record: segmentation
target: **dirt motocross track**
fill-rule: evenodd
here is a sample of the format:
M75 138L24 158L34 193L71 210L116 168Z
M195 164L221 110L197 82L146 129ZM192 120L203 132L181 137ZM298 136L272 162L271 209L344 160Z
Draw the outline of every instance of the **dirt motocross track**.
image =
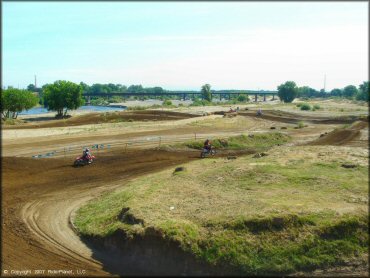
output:
M100 263L91 258L91 250L84 245L67 222L73 212L84 202L118 186L122 186L128 179L164 168L177 165L199 157L199 152L167 152L151 150L149 151L140 151L100 155L95 164L79 168L72 168L71 163L74 159L54 159L36 160L29 158L6 157L2 159L3 201L2 222L2 258L3 270L45 269L56 270L72 270L75 276L78 270L85 270L84 276L98 275L110 275L109 272L104 271Z
M111 152L100 153L95 163L86 167L77 168L71 167L75 156L69 156L61 158L34 159L26 157L13 157L17 152L24 153L29 149L40 149L66 142L83 142L88 139L77 135L69 138L49 137L48 136L23 139L21 143L17 140L9 140L4 146L10 157L2 157L2 260L3 270L45 269L56 270L73 270L72 276L110 276L111 272L103 267L100 262L92 258L92 252L100 252L85 245L72 229L69 219L78 208L87 201L115 188L123 185L130 179L151 172L181 164L199 157L199 152L187 152L183 151L171 152L160 150L142 150L128 151L118 150ZM354 124L346 129L339 129L319 138L320 133L327 128L320 130L315 124L315 129L290 129L305 138L313 133L319 139L312 144L348 145L359 137L359 132L366 133L366 140L362 140L358 143L361 147L368 142L367 135L368 123L363 121ZM265 125L267 130L273 122L296 123L302 119L284 112L268 112L261 118L256 119L255 125ZM169 134L179 135L195 130L195 127L184 127L172 128L154 132L158 134ZM304 121L329 126L329 123L342 124L346 121L329 118L308 118ZM132 135L123 133L115 134L99 135L93 139L120 140ZM37 128L34 124L55 126L54 121L24 124ZM67 120L69 125L82 124L80 116L75 119L76 123L72 123L73 118ZM242 116L255 116L255 112L247 111L238 114ZM189 118L188 114L179 115L175 113L172 118ZM149 135L155 131L144 131L134 136ZM145 115L135 112L139 118L146 119L151 113ZM213 132L212 128L198 127L205 132ZM338 135L343 133L344 140L339 140ZM154 114L156 118L163 111L159 111ZM166 113L167 121L171 115ZM77 274L78 270L87 272Z

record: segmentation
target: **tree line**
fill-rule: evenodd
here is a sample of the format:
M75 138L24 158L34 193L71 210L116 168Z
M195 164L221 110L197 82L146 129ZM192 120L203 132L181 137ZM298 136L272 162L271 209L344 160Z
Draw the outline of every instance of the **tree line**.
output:
M334 89L329 92L325 92L323 89L319 91L316 90L307 86L298 87L294 81L288 81L276 87L278 88L278 95L280 99L285 102L292 102L296 98L322 98L337 97L350 99L354 99L362 101L369 101L369 82L367 81L364 82L357 87L353 85L349 85L341 89L337 88Z
M148 92L157 93L162 93L181 92L179 91L169 91L159 87L155 87L145 88L140 85L132 85L128 87L120 84L94 84L90 86L82 82L78 84L68 81L58 80L51 84L46 84L41 88L37 88L31 83L26 90L9 87L1 92L1 106L2 118L17 118L19 112L30 109L40 103L50 111L56 111L59 118L66 116L68 110L76 109L85 103L82 95L84 92L93 93L106 93L119 92L142 93ZM287 81L277 87L280 100L284 102L292 102L295 98L340 97L365 101L369 101L369 81L364 82L357 87L352 84L341 89L334 89L329 92L322 90L318 91L307 86L299 87L292 81ZM202 100L212 102L212 92L217 92L211 89L211 84L206 84L201 87ZM237 97L239 101L243 102L248 100L247 96L241 95ZM186 93L190 91L180 91Z

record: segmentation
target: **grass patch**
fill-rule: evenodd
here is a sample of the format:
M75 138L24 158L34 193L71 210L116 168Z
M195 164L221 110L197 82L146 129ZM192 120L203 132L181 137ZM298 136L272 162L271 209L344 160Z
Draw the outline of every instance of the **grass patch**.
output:
M92 235L108 235L120 229L133 236L146 234L155 230L162 238L179 243L180 248L200 259L214 265L231 267L240 274L249 275L278 275L342 265L349 261L359 261L367 254L368 236L367 196L368 192L368 167L362 166L351 169L343 169L340 162L320 161L312 161L308 159L295 159L296 163L280 164L271 151L271 155L256 160L251 156L240 157L233 161L218 159L198 160L185 164L186 170L173 174L176 167L139 178L126 185L119 191L105 195L83 207L78 211L75 224L82 233ZM130 214L143 222L131 225L118 220L122 208L129 208ZM353 199L366 199L362 202L350 202L349 197ZM254 139L247 136L241 141Z
M217 149L228 149L237 150L251 148L262 150L271 147L275 145L282 144L290 141L290 137L284 134L276 132L271 133L255 134L248 135L245 134L237 136L226 138L218 138L211 140L213 146ZM181 144L181 145L189 148L196 149L202 149L203 147L204 140L194 140Z
M3 119L2 117L1 122L1 124L4 125L17 125L22 124L26 121L24 121L20 119L7 118Z

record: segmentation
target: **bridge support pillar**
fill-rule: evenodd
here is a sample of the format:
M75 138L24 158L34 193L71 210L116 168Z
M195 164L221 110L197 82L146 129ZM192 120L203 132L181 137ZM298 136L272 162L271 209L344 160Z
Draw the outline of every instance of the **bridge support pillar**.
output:
M275 96L274 94L272 100L275 100Z
M266 101L266 94L264 94L263 101Z
M183 101L187 100L186 99L186 94L183 94Z
M255 94L255 102L257 102L257 94Z
M222 94L220 93L219 101L220 100L221 102L222 98Z

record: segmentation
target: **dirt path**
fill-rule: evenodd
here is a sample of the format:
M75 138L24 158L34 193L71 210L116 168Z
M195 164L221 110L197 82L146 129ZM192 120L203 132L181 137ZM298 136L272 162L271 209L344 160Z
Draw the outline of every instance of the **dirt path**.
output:
M196 158L198 154L186 152L138 151L134 153L129 152L101 155L96 163L88 167L78 168L71 167L70 162L63 159L54 159L34 160L26 158L3 157L3 183L2 194L3 198L2 225L3 229L2 240L2 270L35 270L39 269L52 270L72 270L74 275L79 271L85 271L84 276L96 275L100 276L109 274L100 263L91 257L93 251L87 247L74 232L69 222L70 217L82 204L106 191L121 186L131 178L185 162Z

